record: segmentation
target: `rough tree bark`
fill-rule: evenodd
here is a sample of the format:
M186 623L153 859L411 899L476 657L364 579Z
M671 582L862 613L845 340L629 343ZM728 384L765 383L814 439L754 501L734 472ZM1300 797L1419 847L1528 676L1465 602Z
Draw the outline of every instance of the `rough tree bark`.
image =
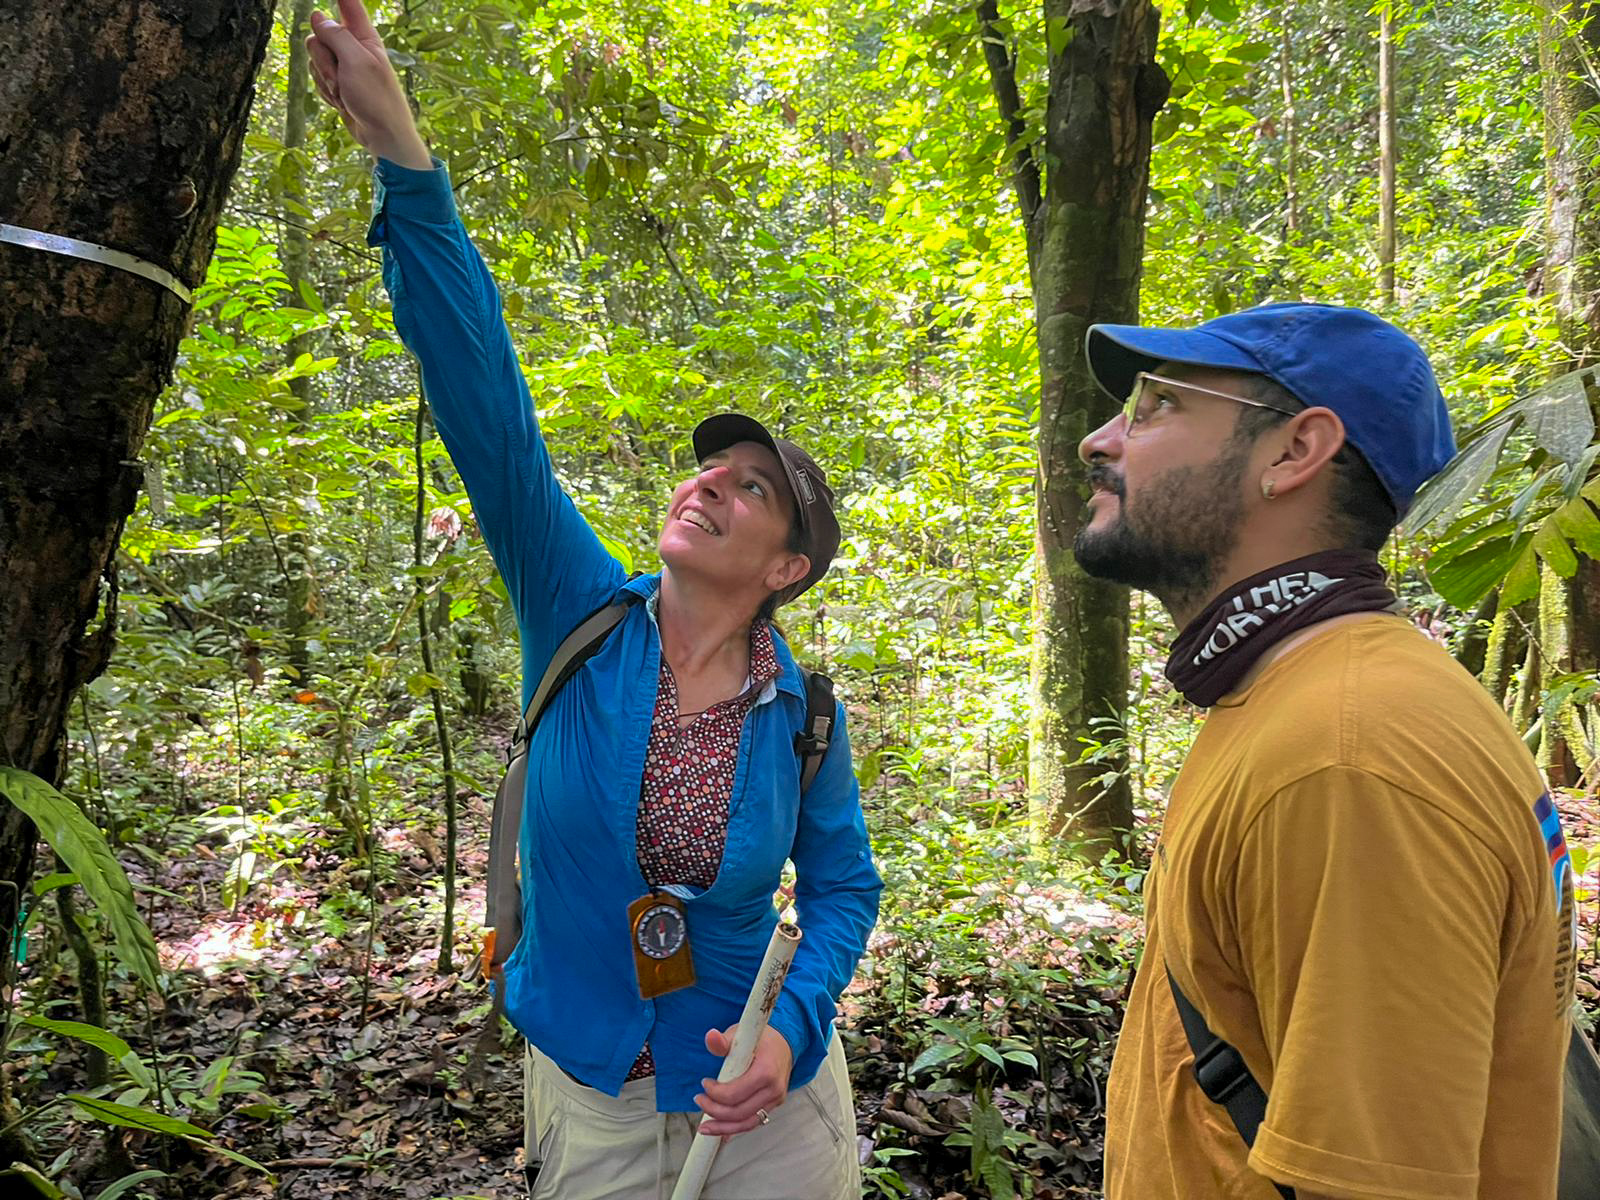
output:
M290 0L286 7L288 31L287 88L283 145L289 152L286 163L290 185L284 200L285 215L282 224L283 262L286 280L297 293L304 287L314 287L310 275L309 240L306 231L307 212L304 195L304 170L297 153L304 147L312 99L308 53L304 44L314 0ZM303 516L290 497L289 510L294 524L285 537L286 594L285 599L286 660L294 672L297 685L303 685L311 666L308 643L314 600L311 565L311 548ZM296 434L303 437L311 427L312 379L300 375L288 384L299 406L289 416ZM303 335L288 342L287 355L290 363L313 350L313 336ZM292 470L288 476L291 487L310 489L315 484L306 471Z
M75 688L104 668L115 628L114 549L143 477L138 455L156 399L169 377L190 308L174 294L139 276L96 263L0 242L0 510L0 761L59 783L67 706ZM257 72L270 30L272 0L77 0L69 5L0 0L0 218L9 224L109 245L166 268L191 287L201 281L213 250L216 223L239 156ZM13 806L0 802L0 947L9 946L16 915L15 896L32 871L36 832ZM12 958L0 952L0 976Z
M1153 118L1168 97L1169 81L1154 61L1159 15L1149 0L1046 0L1043 12L1052 35L1043 135L1032 136L1018 84L1011 40L995 0L979 0L976 9L985 58L1011 153L1012 183L1026 232L1040 368L1029 790L1035 837L1056 836L1070 825L1073 834L1091 840L1132 827L1132 795L1123 771L1106 787L1100 777L1125 765L1125 756L1094 763L1079 762L1087 741L1106 740L1097 719L1123 717L1128 692L1128 594L1124 588L1086 577L1070 551L1082 519L1087 487L1076 446L1088 432L1115 414L1116 403L1095 388L1082 350L1091 323L1137 321Z
M1595 360L1600 324L1600 206L1596 205L1597 172L1591 165L1594 152L1593 138L1580 133L1582 117L1600 101L1586 64L1600 61L1600 3L1545 0L1540 35L1546 189L1546 246L1544 289L1554 298L1564 342L1573 352L1573 361L1556 365L1561 372Z

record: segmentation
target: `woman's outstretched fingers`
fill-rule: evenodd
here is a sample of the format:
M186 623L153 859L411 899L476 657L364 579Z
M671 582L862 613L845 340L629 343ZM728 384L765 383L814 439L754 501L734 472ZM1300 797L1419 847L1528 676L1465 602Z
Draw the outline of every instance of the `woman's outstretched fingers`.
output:
M337 0L342 22L359 41L365 42L379 40L367 10L361 0Z
M326 100L338 110L353 137L375 155L415 169L430 170L433 162L417 131L408 100L388 58L382 42L360 0L339 0L340 23L319 9L310 14L311 35L307 43L319 90Z

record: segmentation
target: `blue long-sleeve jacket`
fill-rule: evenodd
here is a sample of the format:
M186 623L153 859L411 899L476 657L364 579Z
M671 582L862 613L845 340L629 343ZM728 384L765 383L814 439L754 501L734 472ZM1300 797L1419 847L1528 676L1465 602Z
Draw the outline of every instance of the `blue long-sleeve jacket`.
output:
M823 1060L838 997L851 977L876 918L881 881L873 865L841 707L833 743L814 782L802 797L794 739L806 715L802 678L782 637L774 639L781 672L774 692L749 712L742 730L723 862L713 887L685 902L697 984L649 1001L639 999L626 909L648 890L636 861L636 817L662 653L651 607L639 603L547 708L530 746L521 848L524 929L506 969L506 1014L517 1028L565 1071L591 1086L615 1096L645 1041L653 1048L660 1111L690 1111L702 1078L715 1076L721 1062L704 1049L704 1032L737 1022L776 920L772 901L786 857L796 864L796 906L804 937L771 1022L794 1052L791 1088L807 1084ZM380 160L368 242L383 248L383 272L401 337L419 360L437 428L469 492L474 512L514 605L521 635L524 705L560 642L583 618L626 588L648 597L659 585L658 575L628 581L555 478L489 272L458 219L446 170L415 171Z

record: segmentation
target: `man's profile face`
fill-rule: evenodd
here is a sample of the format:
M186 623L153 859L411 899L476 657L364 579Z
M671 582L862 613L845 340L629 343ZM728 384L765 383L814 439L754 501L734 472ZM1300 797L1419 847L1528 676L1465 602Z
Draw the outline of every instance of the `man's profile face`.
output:
M1074 556L1087 574L1149 591L1168 604L1208 595L1224 562L1238 544L1246 497L1244 480L1255 443L1237 436L1240 406L1225 399L1151 381L1143 410L1148 414L1131 434L1121 413L1084 439L1079 454L1088 465L1092 494L1074 544ZM1163 363L1154 374L1224 392L1249 395L1246 378L1237 373Z

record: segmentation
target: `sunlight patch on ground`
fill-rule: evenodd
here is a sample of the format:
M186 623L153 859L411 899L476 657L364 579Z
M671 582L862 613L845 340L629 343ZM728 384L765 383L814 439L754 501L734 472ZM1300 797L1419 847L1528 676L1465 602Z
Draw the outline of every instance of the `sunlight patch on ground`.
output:
M163 940L158 944L162 965L169 970L197 969L209 978L241 963L257 964L285 948L279 933L268 922L257 919L224 919L205 926L187 938Z
M1070 929L1125 929L1131 924L1129 917L1103 901L1083 893L1058 889L1029 890L1025 884L1019 885L1017 899L1023 911L1039 918L1060 933Z

